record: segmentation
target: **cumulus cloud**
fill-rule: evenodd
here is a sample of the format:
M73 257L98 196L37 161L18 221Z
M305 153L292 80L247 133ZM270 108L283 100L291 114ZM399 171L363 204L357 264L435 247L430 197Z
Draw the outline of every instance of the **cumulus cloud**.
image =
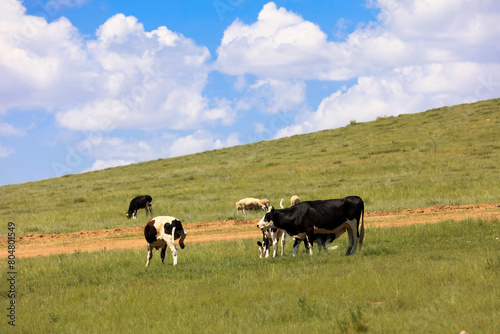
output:
M180 156L197 152L233 146L240 144L237 134L231 134L224 139L219 138L208 131L203 130L199 130L192 134L175 139L170 147L170 156Z
M100 170L115 167L128 165L133 163L136 161L130 160L105 160L107 161L100 160L96 160L93 165L89 168L83 171L83 172L87 172Z
M2 0L2 9L0 16L0 71L2 78L0 82L0 94L2 112L14 108L39 108L56 112L57 123L62 127L73 130L104 130L130 128L138 128L146 130L163 128L176 129L195 129L208 122L229 124L234 118L229 105L221 103L222 99L212 101L203 95L209 70L210 53L206 47L198 45L192 40L163 26L148 32L135 17L118 14L108 19L96 32L96 38L85 41L68 19L62 18L49 23L42 17L27 15L20 1Z
M233 146L241 144L237 133L233 133L226 135L217 135L205 130L198 130L191 134L179 135L168 133L160 136L152 135L148 137L140 138L136 136L121 137L95 133L91 134L70 149L71 153L77 155L79 160L88 157L95 161L91 168L85 170L88 171L151 160L168 157L180 156L207 150L210 150Z
M449 64L433 64L422 66L409 66L395 69L379 76L359 77L356 84L337 91L322 101L315 112L299 115L295 123L278 131L276 137L282 137L345 126L352 120L358 121L369 121L381 116L392 116L409 113L414 113L441 106L468 103L500 96L500 81L494 81L491 73L495 73L500 80L500 64L451 63Z
M80 106L57 113L56 118L60 125L71 129L102 130L102 122L113 128L138 128L146 130L165 128L174 129L194 129L208 122L229 123L233 116L228 105L223 106L217 101L211 101L203 95L208 73L207 61L211 58L208 49L198 45L192 40L163 27L147 33L135 17L117 14L105 22L97 31L97 39L87 43L88 54L102 73L96 80L95 98Z
M259 111L271 114L275 114L279 112L287 112L296 110L306 101L306 84L300 80L281 80L266 78L261 79L257 79L255 83L251 84L245 92L245 96L239 103L244 106L242 109L256 108Z
M194 131L192 138L197 139L186 153L230 145L234 140L217 140L209 135L205 144L197 130L207 127L228 126L234 123L236 116L232 109L232 102L224 96L209 98L204 95L210 64L211 55L206 47L164 26L147 32L136 17L116 14L104 22L97 30L95 36L83 37L70 21L63 17L50 22L43 17L27 14L20 0L0 0L0 78L0 115L18 112L23 109L44 111L53 113L57 125L64 130L92 133L89 137L74 146L81 156L97 160L91 169L170 156L170 145L175 144L171 152L181 153L176 147L183 141L180 136L177 143L153 139L150 143L138 138L147 133L172 133L171 138L177 138L176 132ZM66 0L46 3L45 10L55 14L61 7L79 6L87 0ZM0 136L23 135L27 132L0 120ZM133 136L126 139L119 134L120 130L137 130ZM0 158L13 154L16 150L2 146ZM198 142L203 144L196 149L194 145Z
M363 121L371 120L381 115L392 115L422 111L428 108L480 100L500 96L500 48L497 42L500 38L500 26L494 23L500 20L500 8L494 0L475 1L449 0L436 2L425 0L402 1L388 0L374 0L368 3L378 11L378 15L372 21L360 26L348 35L342 33L343 21L338 22L340 33L335 34L336 41L331 40L317 25L284 8L278 8L273 1L264 6L255 22L248 25L236 19L227 29L217 52L216 67L222 72L233 75L251 74L257 76L257 85L274 80L292 80L305 82L305 88L308 80L342 81L348 79L356 79L356 84L334 92L320 103L316 111L298 111L295 123L277 132L277 137L343 126L352 120ZM287 91L275 92L274 101L286 100Z
M251 73L261 77L277 79L340 79L348 77L346 68L337 67L331 62L336 58L344 58L341 47L334 43L327 41L327 36L318 25L304 19L299 15L282 8L277 8L276 3L270 2L263 7L255 23L247 25L239 20L234 21L225 31L221 43L217 51L218 57L214 67L222 72L233 75L242 75L246 73Z
M25 14L25 8L17 1L2 0L2 9L0 17L0 72L2 79L0 83L0 96L3 112L11 108L26 108L41 107L48 109L60 106L68 105L70 95L79 89L72 84L77 83L86 75L85 55L82 42L77 31L65 17L48 24L44 18Z
M5 158L15 153L15 150L12 148L3 146L0 142L0 158Z
M25 131L25 130L17 128L7 123L0 122L0 136L6 136L4 137L13 136L24 136L26 132Z

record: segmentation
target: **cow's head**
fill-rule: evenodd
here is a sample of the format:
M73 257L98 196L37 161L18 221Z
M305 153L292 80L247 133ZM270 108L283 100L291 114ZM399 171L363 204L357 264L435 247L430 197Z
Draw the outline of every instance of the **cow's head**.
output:
M173 235L172 236L172 242L174 242L174 240L179 239L179 245L183 250L185 246L184 242L184 238L185 240L187 234L183 228L181 221L177 219L173 219L171 223L169 224L165 224L165 233Z
M259 222L257 225L257 227L261 229L263 231L265 231L271 228L275 228L274 221L273 223L273 218L275 210L271 205L269 209L269 210L265 215Z

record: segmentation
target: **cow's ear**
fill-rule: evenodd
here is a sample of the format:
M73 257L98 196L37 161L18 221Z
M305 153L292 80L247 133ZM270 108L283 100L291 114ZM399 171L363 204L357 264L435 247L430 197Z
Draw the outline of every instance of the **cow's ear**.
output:
M259 241L257 241L257 245L260 247L262 247L262 243Z

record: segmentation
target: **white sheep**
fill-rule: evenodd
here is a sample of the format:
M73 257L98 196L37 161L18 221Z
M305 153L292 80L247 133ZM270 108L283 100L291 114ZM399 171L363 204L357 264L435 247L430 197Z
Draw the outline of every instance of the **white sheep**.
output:
M259 199L253 198L245 198L235 203L236 210L238 211L242 210L245 214L245 210L254 210L265 209L265 206L259 202Z
M260 204L262 209L264 210L268 210L270 206L270 201L267 199L260 199L259 201L259 205Z

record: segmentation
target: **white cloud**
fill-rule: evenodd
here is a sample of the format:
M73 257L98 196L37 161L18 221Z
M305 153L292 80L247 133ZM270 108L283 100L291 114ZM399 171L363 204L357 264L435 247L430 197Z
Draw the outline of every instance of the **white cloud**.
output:
M300 116L295 123L279 131L275 137L281 137L339 127L347 125L352 119L359 122L373 120L379 116L412 113L443 106L473 102L500 96L500 64L485 65L472 63L451 63L449 64L433 64L422 66L410 66L399 68L375 77L360 77L355 85L336 92L323 100L315 112ZM491 73L496 73L497 82L492 77Z
M49 23L44 18L28 15L19 1L1 0L2 8L0 15L0 88L1 112L16 109L37 108L55 112L58 125L67 129L98 131L104 130L102 124L106 124L106 129L138 128L143 130L166 129L196 129L208 124L231 124L235 119L229 103L224 103L222 98L212 101L203 95L209 70L210 53L206 47L197 45L194 41L164 27L148 32L135 17L118 14L110 18L97 30L96 38L85 41L74 26L65 17ZM78 1L66 1L60 5L79 5Z
M4 137L13 136L24 136L26 133L26 131L15 127L7 123L0 122L0 136L6 136Z
M269 110L270 106L287 110L287 105L279 102L289 102L288 108L298 111L295 122L276 132L277 137L343 126L352 120L363 121L371 120L381 115L392 115L422 111L430 108L496 97L500 96L500 48L497 43L500 38L500 8L495 0L444 0L439 2L427 0L400 1L392 0L374 0L368 3L379 10L377 19L360 26L347 36L343 19L338 21L337 41L330 41L317 25L284 8L278 8L272 1L264 6L255 22L247 25L237 19L227 28L217 52L216 68L221 72L242 77L247 73L257 76L256 83L251 87L262 94L255 99L261 101L260 110ZM336 92L325 98L314 113L300 106L301 94L292 94L290 89L277 89L273 82L305 82L302 92L306 91L307 80L321 80L340 81L357 78L357 83ZM262 123L256 123L255 131L262 131ZM254 100L247 99L246 105L257 105ZM293 103L293 96L299 97L297 103ZM338 39L345 36L345 40Z
M241 144L237 133L233 133L226 136L219 136L205 130L199 130L184 136L176 136L168 133L159 137L153 136L149 138L139 139L135 137L116 137L93 133L73 147L71 151L78 156L78 161L87 158L94 162L91 168L84 171L95 170L162 158L180 156L204 151L229 147Z
M96 160L91 167L86 170L82 171L85 172L94 171L115 167L129 165L133 163L135 163L135 161L129 160L105 160L107 161L101 160Z
M73 95L81 86L75 84L80 82L86 75L85 55L81 39L77 31L66 18L62 18L48 24L44 18L25 14L25 9L19 2L10 0L1 0L2 10L0 17L0 68L0 98L4 111L10 108L25 108L42 107L48 110L55 107L68 105L69 101L78 101L79 94Z
M305 20L297 14L288 11L284 8L277 8L276 3L270 2L263 7L256 22L250 25L246 25L239 20L234 21L225 31L221 44L217 50L218 57L214 67L222 72L233 75L242 75L246 73L251 73L261 77L277 79L326 79L345 78L345 69L333 67L332 61L337 57L343 57L341 48L336 44L327 41L327 36L316 24Z
M0 142L0 158L5 158L15 153L16 152L15 149L3 146Z
M243 99L238 103L245 105L245 108L253 107L261 111L273 114L280 112L285 112L297 110L306 101L306 84L300 80L280 80L266 78L268 79L258 79L254 84L250 85Z
M166 149L161 149L161 144L153 139L148 140L144 139L128 138L100 135L91 135L76 145L76 152L79 152L83 156L88 156L94 159L104 161L113 160L117 161L121 160L139 162L154 159L166 155Z
M141 23L134 17L117 14L105 22L98 30L97 39L88 43L89 54L104 71L96 82L100 88L93 99L82 105L70 110L59 112L56 117L62 126L72 129L100 130L99 122L111 123L113 128L137 128L145 130L152 130L164 128L175 129L195 129L207 123L230 124L233 117L230 105L221 103L221 100L211 101L202 95L207 82L208 69L207 65L210 55L206 47L198 46L191 40L162 27L150 32L145 32Z
M194 133L174 140L170 148L169 156L179 156L210 150L234 146L240 144L237 134L231 134L225 139L218 138L210 132L202 130L199 130Z
M222 72L234 75L250 73L262 78L334 80L343 80L360 76L372 75L384 70L402 66L430 64L430 63L484 61L497 62L500 50L496 42L500 33L500 25L496 24L500 16L497 2L493 0L474 1L448 0L441 1L417 0L404 2L392 0L372 1L371 5L381 10L377 21L370 22L348 35L344 41L333 42L328 40L326 34L315 24L283 8L279 8L272 2L265 5L261 11L256 22L248 25L236 20L226 30L217 52L216 68Z

